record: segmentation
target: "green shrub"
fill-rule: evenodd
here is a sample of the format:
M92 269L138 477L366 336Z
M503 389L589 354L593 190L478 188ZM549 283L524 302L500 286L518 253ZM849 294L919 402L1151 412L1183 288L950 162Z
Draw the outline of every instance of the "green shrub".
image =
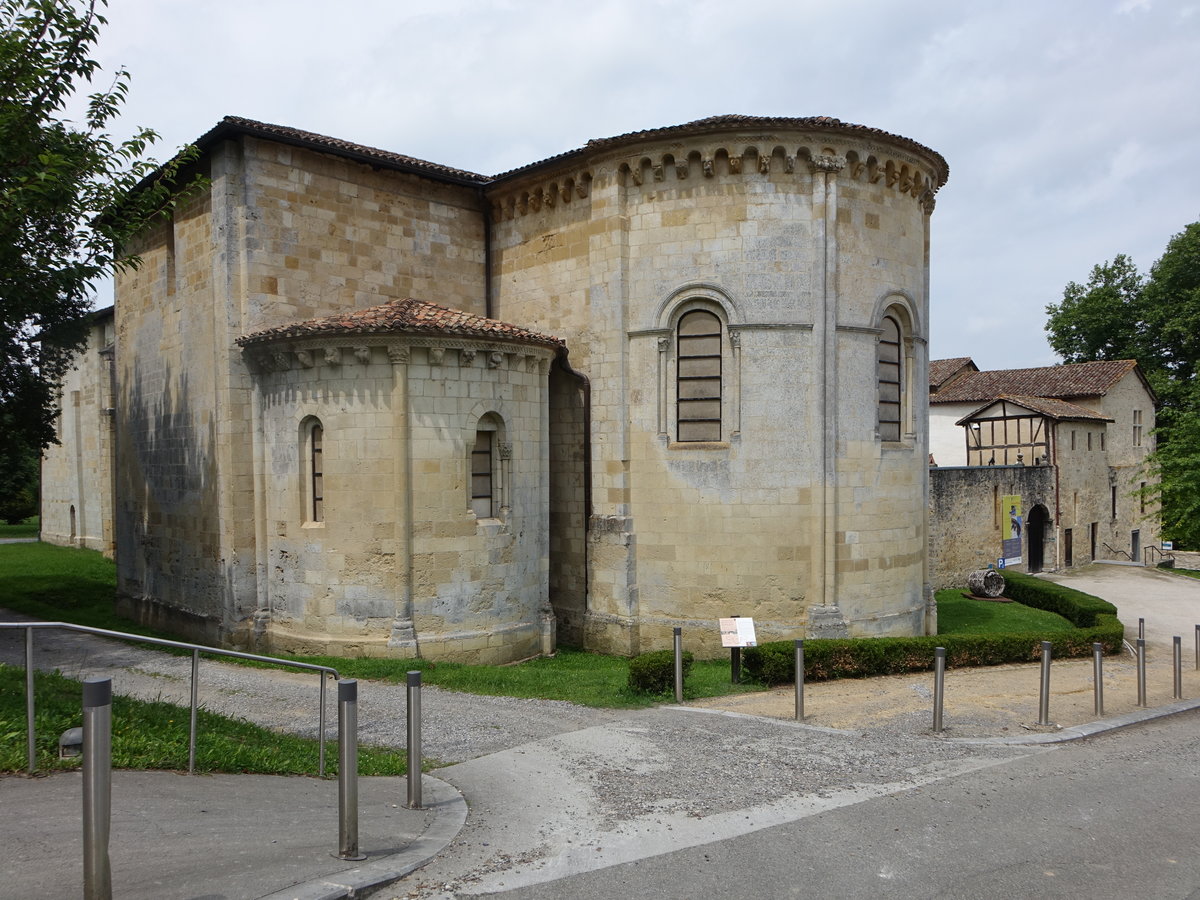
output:
M1019 573L1004 573L1007 596L1029 606L1058 613L1076 625L1076 630L1048 635L1041 633L1024 633L977 635L947 635L901 638L823 639L805 640L805 680L888 675L933 669L934 649L939 646L947 648L947 666L976 666L1039 660L1041 640L1050 639L1054 658L1091 656L1093 642L1101 642L1108 653L1119 652L1125 632L1111 603L1076 590ZM768 685L794 683L794 641L779 641L748 648L743 652L743 665L749 675Z
M631 659L629 664L628 685L634 693L661 694L673 690L674 684L674 650L660 650L644 653ZM689 651L684 651L682 655L683 678L686 679L691 670L693 662L693 654Z

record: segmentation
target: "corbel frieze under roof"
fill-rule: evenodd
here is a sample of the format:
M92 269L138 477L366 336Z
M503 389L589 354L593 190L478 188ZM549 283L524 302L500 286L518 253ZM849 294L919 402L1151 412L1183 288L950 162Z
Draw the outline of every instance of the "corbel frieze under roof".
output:
M242 351L253 373L267 375L307 370L343 376L355 367L364 367L385 361L394 366L407 366L414 362L412 350L419 348L425 350L424 361L432 369L456 366L547 373L556 351L542 346L472 339L456 336L443 337L397 334L324 337L256 344Z

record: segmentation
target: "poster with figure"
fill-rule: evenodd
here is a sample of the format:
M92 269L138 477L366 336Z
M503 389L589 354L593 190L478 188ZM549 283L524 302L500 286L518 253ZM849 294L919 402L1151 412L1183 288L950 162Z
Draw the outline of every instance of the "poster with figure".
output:
M1006 566L1019 565L1022 561L1022 543L1024 527L1024 522L1020 495L1005 495L1001 500L1002 557Z

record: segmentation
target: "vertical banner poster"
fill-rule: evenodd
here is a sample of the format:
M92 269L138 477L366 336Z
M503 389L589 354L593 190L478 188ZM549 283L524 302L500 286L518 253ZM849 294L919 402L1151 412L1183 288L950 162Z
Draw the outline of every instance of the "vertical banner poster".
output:
M1023 513L1020 495L1006 495L1001 498L1002 558L1006 566L1019 565L1022 561L1022 543L1024 527Z

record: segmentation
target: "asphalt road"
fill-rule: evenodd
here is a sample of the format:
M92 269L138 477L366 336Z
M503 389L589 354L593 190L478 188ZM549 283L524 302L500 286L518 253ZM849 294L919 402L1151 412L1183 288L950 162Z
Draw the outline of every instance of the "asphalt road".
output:
M1200 830L1195 823L1200 806L1200 712L1192 712L1079 741L975 771L717 842L498 894L515 898L710 898L758 900L765 898L1004 898L1049 897L1125 898L1130 896L1200 899Z

